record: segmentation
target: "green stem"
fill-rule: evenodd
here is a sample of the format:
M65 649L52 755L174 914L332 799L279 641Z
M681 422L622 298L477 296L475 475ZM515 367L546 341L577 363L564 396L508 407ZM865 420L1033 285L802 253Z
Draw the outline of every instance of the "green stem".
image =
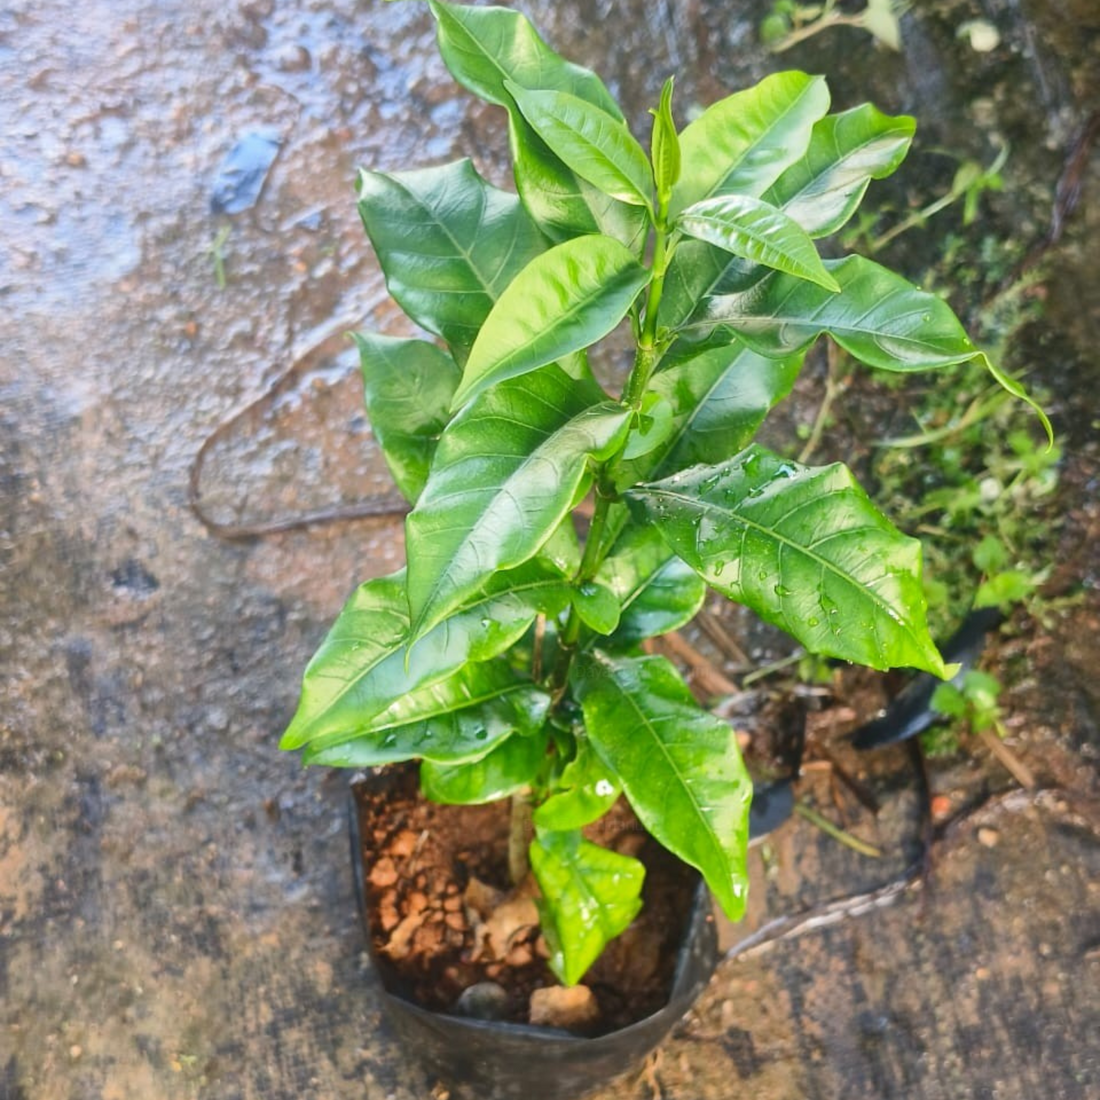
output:
M794 806L795 811L835 840L861 854L873 858L881 858L882 854L881 850L843 830L802 802L796 802Z
M581 562L574 579L574 585L580 585L593 579L602 562L604 555L602 544L612 499L597 490L595 510L589 529ZM561 639L559 654L553 676L554 691L559 691L564 685L574 649L579 638L582 624L575 607L571 607Z
M656 346L657 342L658 314L669 257L667 247L668 233L660 223L656 230L651 282L648 290L643 327L636 351L634 364L622 397L623 403L639 410L651 377L659 359Z
M633 366L621 399L621 403L639 412L650 379L660 357L657 348L657 317L663 289L664 279L670 257L664 208L659 211L656 229L651 278L647 294L644 317ZM574 578L574 586L593 580L606 554L605 537L612 497L603 490L603 478L617 455L598 465L596 472L596 504L580 565ZM569 670L583 624L575 608L571 606L561 637L558 657L550 679L551 691L557 701L563 694Z

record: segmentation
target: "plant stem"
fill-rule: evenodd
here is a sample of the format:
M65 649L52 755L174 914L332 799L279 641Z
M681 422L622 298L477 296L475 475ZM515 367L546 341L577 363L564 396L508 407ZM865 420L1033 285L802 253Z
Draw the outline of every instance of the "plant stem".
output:
M795 811L831 837L860 854L873 858L881 858L881 850L874 846L855 837L851 834L835 825L803 802L796 802L794 806Z
M621 403L639 412L648 384L660 358L657 347L657 317L663 290L664 279L670 257L665 219L666 211L662 208L658 213L652 267L643 321L631 372L623 391ZM602 563L606 550L603 544L612 497L602 489L605 474L618 455L598 465L596 472L596 504L581 562L573 581L578 586L592 580ZM557 701L563 693L574 652L579 639L582 624L575 607L571 607L561 636L559 652L551 677L551 691Z
M508 856L509 876L513 886L518 886L527 876L529 869L528 850L533 829L531 799L527 792L520 792L513 795L511 799L510 825L508 843Z
M633 367L622 396L622 403L639 410L650 379L659 359L657 351L657 329L658 315L668 261L667 240L668 235L662 224L657 226L651 278L648 290L643 327L637 346Z
M770 45L769 49L776 53L783 52L827 29L836 26L847 26L862 27L864 23L863 13L848 15L828 11L819 18L799 28L793 29L786 35L778 41Z
M1034 790L1037 784L1032 772L1003 742L1006 732L1002 723L996 719L996 733L989 730L978 731L978 736L982 742L1022 787L1028 790Z
M593 579L604 557L602 545L612 499L597 489L596 504L586 540L583 556L573 582L577 586ZM565 627L561 636L558 658L553 671L552 686L555 695L561 692L565 684L574 649L579 638L582 622L574 607L570 607Z
M806 463L820 444L835 399L843 391L843 386L837 379L838 354L835 346L831 340L826 343L827 369L825 384L825 392L810 434L798 457L798 463Z

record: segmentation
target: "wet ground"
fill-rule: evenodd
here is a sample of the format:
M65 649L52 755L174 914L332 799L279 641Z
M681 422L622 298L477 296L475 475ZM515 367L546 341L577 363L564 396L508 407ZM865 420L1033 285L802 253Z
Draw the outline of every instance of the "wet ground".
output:
M0 1060L2 1100L426 1097L434 1085L391 1041L356 923L344 832L345 776L303 771L273 746L295 703L299 671L355 580L390 570L402 553L399 522L377 517L229 542L199 522L188 505L192 463L210 435L199 488L209 515L222 524L260 524L372 499L388 491L341 333L364 322L399 331L352 207L353 169L445 161L472 151L484 172L503 177L501 119L448 82L422 5L363 0L97 0L81 5L12 0L0 10ZM852 829L883 846L882 861L865 860L797 819L754 855L759 880L749 925L726 933L731 944L785 914L809 918L724 964L704 999L645 1073L614 1096L727 1097L734 1083L760 1097L1082 1098L1100 1095L1100 909L1096 821L1100 640L1097 390L1100 300L1095 292L1100 152L1079 161L1080 201L1042 261L1045 314L1027 328L1008 365L1047 387L1064 448L1056 577L1068 605L1042 623L1024 618L994 659L1006 675L1010 745L1053 793L1003 796L1013 784L979 747L931 774L943 818L994 797L936 840L930 885L890 891L919 853L919 797L905 749L882 753L869 773L887 808L876 823L851 811ZM833 29L776 60L756 44L765 2L525 3L556 47L603 72L637 126L673 67L682 110L788 64L828 73L840 107L867 98L920 116L926 151L940 144L988 161L1001 139L1012 145L1004 194L989 197L980 233L1016 241L1021 255L1044 239L1068 149L1100 99L1100 11L1093 0L921 0L903 22L903 53L888 54L855 29ZM237 213L211 212L220 165L241 139L258 134L278 151L255 204ZM956 29L978 19L998 29L997 47L980 53ZM828 777L812 772L801 792L829 810ZM936 158L917 154L913 190L927 195ZM935 255L931 244L901 254L914 277ZM272 401L234 420L290 370ZM811 395L799 394L791 417L813 415Z

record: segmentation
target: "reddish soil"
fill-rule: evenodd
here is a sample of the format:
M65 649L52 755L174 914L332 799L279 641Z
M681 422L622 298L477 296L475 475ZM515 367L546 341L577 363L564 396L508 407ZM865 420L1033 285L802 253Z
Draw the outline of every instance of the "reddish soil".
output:
M375 958L387 988L432 1010L452 1013L462 992L479 982L495 982L507 992L506 1020L527 1024L529 998L534 989L559 984L545 963L546 949L539 931L533 900L537 891L530 879L513 890L507 880L508 803L469 807L435 805L420 797L415 769L392 769L392 787L378 791L375 780L356 785L369 933ZM647 835L623 800L606 817L586 831L589 839L640 859L647 869L641 914L626 932L609 946L583 979L598 1003L599 1015L576 1031L593 1036L621 1028L658 1010L669 997L678 948L691 907L696 875Z

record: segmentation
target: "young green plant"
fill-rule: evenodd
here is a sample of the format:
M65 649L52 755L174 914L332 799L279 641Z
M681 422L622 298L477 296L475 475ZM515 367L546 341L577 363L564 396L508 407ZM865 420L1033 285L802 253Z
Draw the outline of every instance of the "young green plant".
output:
M872 180L892 173L908 150L915 124L867 105L833 114L824 78L786 71L716 103L680 133L673 122L671 78L654 112L649 156L598 76L556 55L516 11L431 1L442 57L459 84L506 112L517 194L490 185L467 160L422 170L360 173L358 206L394 299L435 341L360 334L366 401L376 439L412 509L406 524L407 567L357 588L305 672L301 703L281 743L311 763L358 768L419 759L422 790L440 803L481 803L518 794L533 810L530 856L552 968L573 984L639 911L644 868L636 860L593 844L583 833L623 794L649 833L701 873L724 912L736 920L745 906L747 823L751 787L730 725L699 707L673 664L643 651L644 640L688 623L711 587L792 634L810 652L884 669L902 665L945 676L945 666L926 626L919 544L893 528L843 465L803 466L752 442L768 411L791 391L809 346L826 333L858 360L881 371L926 371L981 357L948 305L860 255L822 260L814 242L845 225ZM634 336L634 364L621 393L607 393L589 368L588 350L625 322ZM588 498L591 518L582 540L572 515Z

